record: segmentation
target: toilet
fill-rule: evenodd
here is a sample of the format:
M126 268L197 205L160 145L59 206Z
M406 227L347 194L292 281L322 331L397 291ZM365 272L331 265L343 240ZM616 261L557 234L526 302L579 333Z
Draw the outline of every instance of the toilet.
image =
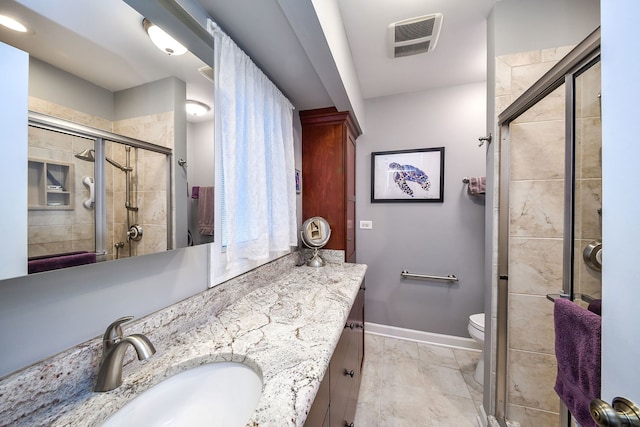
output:
M479 343L482 348L484 348L485 313L477 313L469 316L468 331L470 335L475 341ZM484 356L482 352L475 370L474 378L479 384L483 385L484 377Z

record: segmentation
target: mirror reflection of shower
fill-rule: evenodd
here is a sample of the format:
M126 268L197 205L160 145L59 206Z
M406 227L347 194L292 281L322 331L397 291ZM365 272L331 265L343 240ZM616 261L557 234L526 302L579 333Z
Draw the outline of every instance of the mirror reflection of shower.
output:
M125 145L126 159L124 166L107 156L103 156L105 160L114 167L125 173L125 201L124 206L127 212L126 225L126 237L128 244L128 255L130 258L133 254L131 241L137 242L141 240L143 235L143 231L142 226L136 223L136 219L132 218L132 214L138 212L137 203L132 202L132 180L133 178L132 173L134 169L131 165L131 146ZM81 160L95 163L95 150L90 148L74 155ZM116 259L119 258L119 251L123 246L116 244Z

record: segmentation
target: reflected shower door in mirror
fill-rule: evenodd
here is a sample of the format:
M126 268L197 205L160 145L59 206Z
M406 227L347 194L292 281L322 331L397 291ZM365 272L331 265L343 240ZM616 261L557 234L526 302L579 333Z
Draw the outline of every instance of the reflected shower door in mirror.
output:
M60 120L52 120L44 116L33 113L29 128L28 239L28 272L33 273L164 251L172 247L169 239L171 219L169 207L171 199L170 162L171 149L131 138L97 131Z
M6 0L0 6L0 14L12 16L31 27L27 33L17 33L0 26L0 41L29 53L28 95L30 112L121 137L134 139L169 150L170 156L133 145L128 153L131 170L127 170L127 144L100 136L85 136L30 127L28 157L20 160L28 163L29 177L7 188L7 198L11 200L11 191L22 192L29 186L28 242L15 242L28 247L28 257L48 256L53 253L88 252L96 254L96 262L148 254L212 241L214 237L200 231L202 198L194 198L193 187L212 192L214 183L213 111L206 108L193 115L185 111L186 100L195 100L213 107L213 89L211 66L189 51L181 55L167 55L152 43L142 23L144 17L122 0L102 0L98 2L19 0ZM104 173L105 194L101 200L102 183L98 172ZM100 206L106 212L97 216ZM34 145L39 137L41 146Z

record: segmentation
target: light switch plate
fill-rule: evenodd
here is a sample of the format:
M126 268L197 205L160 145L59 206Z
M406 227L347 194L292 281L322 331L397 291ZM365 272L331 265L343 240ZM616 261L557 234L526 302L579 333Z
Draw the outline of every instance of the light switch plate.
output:
M368 220L361 220L359 224L361 230L362 229L372 229L372 221Z

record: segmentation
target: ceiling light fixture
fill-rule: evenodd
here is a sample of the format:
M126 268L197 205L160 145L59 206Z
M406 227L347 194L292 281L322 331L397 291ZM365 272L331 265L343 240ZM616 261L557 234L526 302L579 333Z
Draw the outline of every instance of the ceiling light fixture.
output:
M15 19L4 15L0 15L0 25L1 25L12 30L19 32L26 33L28 30L23 24L19 22Z
M144 28L151 40L160 50L169 55L181 55L187 52L187 48L178 42L159 27L148 20L145 17L142 22Z
M201 102L193 100L187 100L185 105L187 113L194 116L201 116L207 113L211 108L207 105Z

